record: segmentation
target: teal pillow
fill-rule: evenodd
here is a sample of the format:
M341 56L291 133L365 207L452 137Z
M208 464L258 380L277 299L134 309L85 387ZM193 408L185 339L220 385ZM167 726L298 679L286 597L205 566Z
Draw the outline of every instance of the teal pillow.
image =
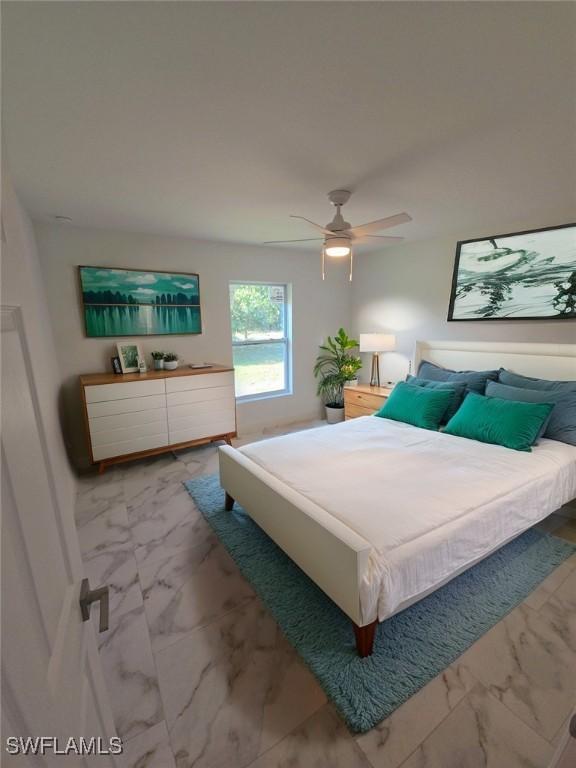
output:
M444 429L444 433L502 446L520 451L530 451L544 423L549 416L554 406L550 403L528 403L483 396L475 393L469 393L454 417L450 420Z
M488 381L486 387L485 396L520 402L543 403L556 403L556 398L553 393L549 392L505 385L498 382ZM555 408L544 422L537 436L537 441L543 436L553 415Z
M560 381L532 378L501 369L499 376L499 383L503 385L521 388L527 391L536 391L546 394L547 402L555 403L555 407L545 428L544 437L564 442L576 446L576 381Z
M408 375L406 381L411 385L434 389L450 390L454 393L451 403L443 417L443 423L447 422L455 414L467 392L467 383L458 381L439 381Z
M410 424L424 429L437 430L448 408L451 404L455 393L451 390L430 389L401 382L396 385L383 406L375 415L381 417Z

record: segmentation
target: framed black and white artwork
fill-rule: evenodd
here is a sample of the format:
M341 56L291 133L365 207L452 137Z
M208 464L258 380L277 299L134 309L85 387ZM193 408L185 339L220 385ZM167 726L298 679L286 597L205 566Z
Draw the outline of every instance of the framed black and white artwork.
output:
M457 246L448 316L449 321L473 320L556 319L576 319L576 223L559 226L458 242Z

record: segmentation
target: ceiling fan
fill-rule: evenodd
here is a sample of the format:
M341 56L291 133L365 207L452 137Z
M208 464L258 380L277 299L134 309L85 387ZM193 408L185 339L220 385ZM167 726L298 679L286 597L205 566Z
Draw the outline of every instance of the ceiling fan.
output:
M402 237L375 235L374 233L411 221L411 217L406 213L401 213L354 227L342 217L341 208L350 198L351 192L347 190L334 190L328 193L329 200L337 208L333 220L325 226L320 225L302 216L291 214L291 218L301 219L322 233L324 237L289 240L268 241L263 244L281 244L297 242L323 241L321 256L322 262L322 279L325 279L325 257L345 257L350 256L350 272L349 279L352 280L353 253L352 245L369 242L374 239L378 239L383 242L402 242Z

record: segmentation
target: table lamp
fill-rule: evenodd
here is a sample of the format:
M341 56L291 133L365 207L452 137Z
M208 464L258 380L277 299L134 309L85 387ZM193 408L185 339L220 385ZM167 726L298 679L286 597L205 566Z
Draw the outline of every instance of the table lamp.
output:
M372 352L372 360L370 386L380 386L379 357L379 353L395 350L395 335L376 333L370 333L364 334L360 333L360 352Z

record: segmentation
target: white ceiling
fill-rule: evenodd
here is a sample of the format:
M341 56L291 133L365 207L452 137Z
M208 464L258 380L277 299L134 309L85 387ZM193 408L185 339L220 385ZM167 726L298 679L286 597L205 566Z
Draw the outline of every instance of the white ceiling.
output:
M576 3L291 3L3 3L3 112L5 139L11 172L25 204L35 217L70 216L76 225L115 228L250 243L308 235L305 224L287 218L293 212L326 224L333 212L325 196L330 189L344 186L355 191L344 213L353 225L406 210L415 221L390 232L414 239L480 227L505 218L563 223L575 209L576 146Z

